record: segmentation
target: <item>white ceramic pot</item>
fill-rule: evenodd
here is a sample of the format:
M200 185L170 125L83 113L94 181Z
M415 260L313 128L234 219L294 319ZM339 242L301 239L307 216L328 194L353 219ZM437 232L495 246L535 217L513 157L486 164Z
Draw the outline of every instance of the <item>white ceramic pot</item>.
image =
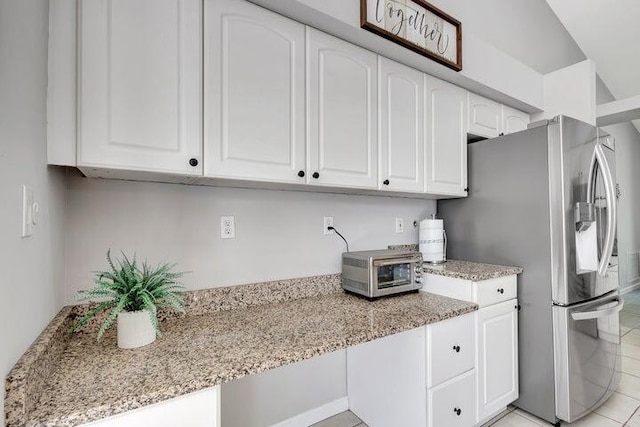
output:
M118 315L117 322L117 335L118 347L125 349L129 349L141 347L149 344L155 341L156 337L156 332L151 321L149 314L145 311L137 311L133 312L122 312Z

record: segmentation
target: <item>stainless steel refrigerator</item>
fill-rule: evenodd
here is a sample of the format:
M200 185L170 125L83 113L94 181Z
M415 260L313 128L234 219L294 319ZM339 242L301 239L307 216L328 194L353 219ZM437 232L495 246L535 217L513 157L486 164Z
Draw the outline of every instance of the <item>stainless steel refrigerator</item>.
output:
M552 423L562 420L572 422L587 414L607 400L619 384L621 359L619 313L623 306L615 276L608 274L616 244L617 187L616 182L614 140L599 129L568 117L560 116L552 120L536 123L527 130L501 137L468 144L468 198L438 201L438 211L444 222L449 240L447 257L454 259L522 266L525 272L518 277L519 319L519 398L514 405Z

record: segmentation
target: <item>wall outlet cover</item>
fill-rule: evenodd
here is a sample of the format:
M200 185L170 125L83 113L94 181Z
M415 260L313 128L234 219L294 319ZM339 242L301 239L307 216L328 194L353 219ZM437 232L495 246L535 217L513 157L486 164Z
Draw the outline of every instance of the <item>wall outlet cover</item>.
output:
M222 216L220 225L221 229L221 238L228 239L235 238L235 221L234 216Z
M399 234L402 233L404 233L404 218L398 217L396 218L395 219L395 232Z
M334 234L334 230L328 230L328 227L333 227L334 225L334 217L329 217L325 216L323 222L323 234L327 235L330 234Z

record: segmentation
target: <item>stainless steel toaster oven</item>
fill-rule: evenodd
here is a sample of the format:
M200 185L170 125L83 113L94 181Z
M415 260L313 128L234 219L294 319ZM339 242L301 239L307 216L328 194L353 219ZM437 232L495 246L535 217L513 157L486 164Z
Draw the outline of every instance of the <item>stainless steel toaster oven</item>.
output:
M421 252L394 250L376 250L372 251L365 251L342 253L342 288L347 291L373 298L404 292L418 290L422 285L422 267L423 261Z

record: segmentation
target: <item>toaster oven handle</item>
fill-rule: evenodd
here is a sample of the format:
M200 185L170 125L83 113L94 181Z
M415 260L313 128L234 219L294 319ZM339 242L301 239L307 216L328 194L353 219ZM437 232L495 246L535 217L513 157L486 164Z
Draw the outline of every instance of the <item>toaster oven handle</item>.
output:
M418 258L410 257L412 258L402 258L392 259L374 260L373 262L373 266L377 267L382 266L411 263L409 264L415 263L419 263L419 262Z

